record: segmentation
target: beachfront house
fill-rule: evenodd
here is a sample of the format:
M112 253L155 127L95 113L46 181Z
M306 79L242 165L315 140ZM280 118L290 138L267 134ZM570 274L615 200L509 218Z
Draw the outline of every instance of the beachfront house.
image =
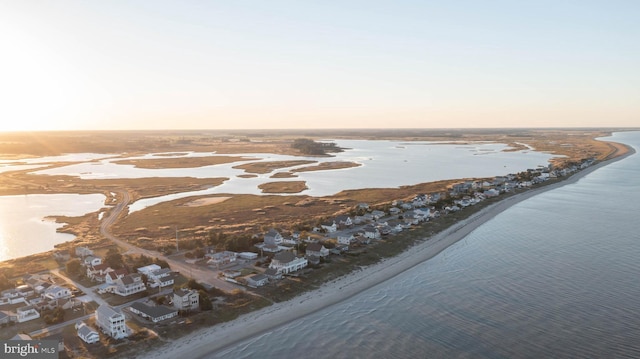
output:
M188 289L180 288L173 291L172 299L173 307L179 310L197 310L199 307L199 295L198 291L192 289Z
M164 305L152 306L139 302L134 302L129 307L132 312L139 315L144 318L149 320L155 323L175 317L178 315L178 309L170 308Z
M276 269L278 273L283 274L288 274L299 270L304 268L308 266L308 261L304 258L299 258L295 256L291 251L285 251L287 252L282 252L275 255L270 264L269 268Z
M107 305L103 304L98 307L95 313L96 323L101 330L106 334L115 339L121 339L128 336L128 330L127 328L124 314Z
M100 340L99 333L92 328L87 325L83 322L80 322L75 325L77 332L78 337L88 344L92 344L97 342Z

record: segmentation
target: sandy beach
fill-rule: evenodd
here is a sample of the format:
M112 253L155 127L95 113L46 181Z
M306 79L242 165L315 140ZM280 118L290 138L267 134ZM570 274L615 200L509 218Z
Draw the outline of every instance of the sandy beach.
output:
M435 256L448 247L462 239L474 230L508 208L535 195L569 184L575 183L581 178L599 168L632 154L633 150L619 151L619 156L581 171L566 179L556 183L529 190L504 199L499 202L485 208L466 219L433 236L429 240L422 242L399 255L385 260L325 284L319 289L302 295L286 302L279 303L242 316L230 322L199 330L171 343L167 343L153 352L141 353L138 358L172 359L181 357L186 358L198 358L259 334L273 329L286 323L345 300L359 293L383 282Z

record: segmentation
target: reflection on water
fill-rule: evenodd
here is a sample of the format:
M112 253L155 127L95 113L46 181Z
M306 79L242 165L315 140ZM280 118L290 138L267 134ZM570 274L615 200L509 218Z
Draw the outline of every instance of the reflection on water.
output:
M101 194L57 194L55 195L34 195L0 196L0 261L25 256L36 253L44 252L53 249L55 244L71 240L76 236L69 234L55 232L62 225L45 218L53 215L78 216L98 210L104 206L105 196Z

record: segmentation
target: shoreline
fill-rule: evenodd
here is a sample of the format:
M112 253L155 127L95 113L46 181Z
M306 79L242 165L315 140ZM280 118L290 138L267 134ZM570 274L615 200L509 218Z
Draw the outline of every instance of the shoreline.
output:
M514 205L541 193L567 185L575 183L588 174L600 168L623 159L635 153L634 149L628 146L624 146L627 150L617 156L601 162L578 172L567 178L554 183L513 195L487 207L397 255L324 284L318 289L303 294L285 302L276 303L270 306L241 316L232 321L205 328L189 334L175 341L162 344L158 349L141 354L136 358L172 359L178 357L198 358L220 352L242 341L261 334L348 299L364 291L372 288L436 256L450 246L458 242L480 226Z

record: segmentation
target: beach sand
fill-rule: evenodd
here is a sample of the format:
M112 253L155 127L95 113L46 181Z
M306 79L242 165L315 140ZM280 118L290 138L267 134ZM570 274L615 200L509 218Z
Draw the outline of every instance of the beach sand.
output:
M635 151L630 150L611 160L599 163L575 174L569 178L556 183L529 190L504 199L487 207L467 218L398 255L344 276L336 280L324 284L321 288L304 294L288 301L276 304L241 316L233 321L202 329L173 342L165 344L152 352L142 353L138 358L170 359L179 358L198 358L230 346L241 341L270 330L347 299L361 292L392 278L401 273L435 256L448 247L462 239L474 230L508 208L533 196L558 187L577 182L581 178L599 168L631 154Z

